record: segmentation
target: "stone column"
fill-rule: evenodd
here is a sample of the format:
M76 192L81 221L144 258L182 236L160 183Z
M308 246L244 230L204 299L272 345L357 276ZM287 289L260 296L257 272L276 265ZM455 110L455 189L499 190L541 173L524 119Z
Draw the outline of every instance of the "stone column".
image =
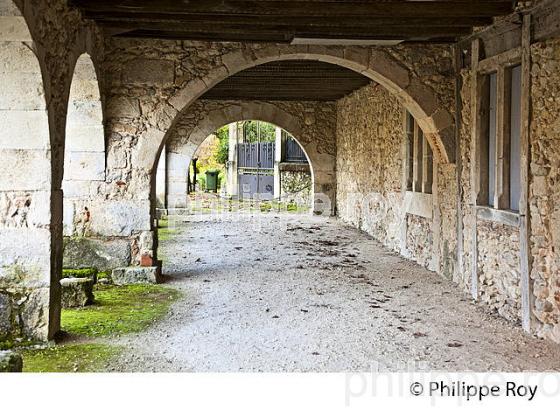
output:
M167 146L165 146L162 151L159 160L156 172L156 207L161 208L167 208L167 186L168 182L167 161Z
M171 152L168 152L167 157L167 205L168 209L185 208L187 207L188 198L187 191L189 166L191 162L192 156L188 155Z
M32 40L21 16L3 18L2 25L3 33L12 33L2 45L3 62L0 67L0 153L2 160L0 164L0 341L17 337L45 340L52 337L59 327L60 303L58 296L62 237L62 196L60 190L53 190L50 137L48 117L40 66L30 44Z
M227 167L227 194L234 197L238 196L238 173L237 154L238 132L237 122L229 124L229 147Z
M279 200L281 197L281 181L280 164L284 157L284 150L283 152L285 146L284 141L282 134L282 130L280 127L276 127L275 132L275 147L274 170L274 198Z

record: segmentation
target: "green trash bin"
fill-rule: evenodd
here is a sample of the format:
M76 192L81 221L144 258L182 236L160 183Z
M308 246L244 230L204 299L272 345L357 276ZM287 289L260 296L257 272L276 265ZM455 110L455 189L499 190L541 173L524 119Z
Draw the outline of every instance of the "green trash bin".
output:
M213 192L217 193L218 185L218 177L219 171L215 170L208 170L210 171L206 171L206 190L209 192Z

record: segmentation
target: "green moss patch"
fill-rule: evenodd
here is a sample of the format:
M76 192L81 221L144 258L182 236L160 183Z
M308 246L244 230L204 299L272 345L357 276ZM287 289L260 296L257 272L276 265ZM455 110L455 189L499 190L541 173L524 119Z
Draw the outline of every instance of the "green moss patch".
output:
M161 241L166 241L170 239L177 231L175 229L167 228L159 228L158 231L158 240Z
M94 372L105 371L111 360L121 352L122 348L117 346L112 346L101 344L69 344L67 345L55 346L42 349L26 350L21 351L24 365L23 372Z
M97 278L100 279L111 279L111 271L102 271L97 273Z
M71 277L78 278L87 278L94 277L98 274L98 270L95 268L86 268L76 269L64 268L62 271L62 277L65 278Z
M97 337L109 335L118 335L131 332L139 332L164 316L167 312L171 303L178 299L180 292L174 289L160 285L99 286L98 285L95 292L96 304L87 307L71 309L62 309L62 329L68 333L92 337Z

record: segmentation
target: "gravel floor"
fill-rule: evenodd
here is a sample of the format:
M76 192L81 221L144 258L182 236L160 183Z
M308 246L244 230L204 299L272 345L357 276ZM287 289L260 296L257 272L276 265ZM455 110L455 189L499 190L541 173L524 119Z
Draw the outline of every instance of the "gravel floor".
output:
M482 371L560 370L560 346L530 337L480 306L472 303L467 295L446 280L384 249L368 236L333 219L327 220L317 217L280 214L224 214L217 220L209 215L188 217L172 238L159 244L169 285L184 292L184 298L175 304L167 318L144 333L114 340L129 347L128 352L109 370L124 371L309 371L322 372L386 370L399 371L425 370Z

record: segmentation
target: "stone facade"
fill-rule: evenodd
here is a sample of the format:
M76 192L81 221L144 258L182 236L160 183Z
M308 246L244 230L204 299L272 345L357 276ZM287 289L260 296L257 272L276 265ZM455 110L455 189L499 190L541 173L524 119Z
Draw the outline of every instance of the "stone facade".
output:
M530 50L531 65L530 70L531 76L529 93L533 112L529 129L528 208L529 222L530 282L532 290L529 296L532 319L532 331L542 337L560 341L560 324L558 266L555 242L559 229L557 202L557 171L560 154L557 141L560 130L560 118L558 112L558 96L560 92L555 79L560 77L560 68L558 61L560 54L560 43L557 39L532 44ZM462 81L461 100L463 108L461 112L462 123L460 128L462 172L461 176L463 240L463 251L458 259L462 268L456 270L456 280L466 289L473 291L472 276L475 271L477 279L476 290L478 297L507 319L518 324L521 318L521 280L520 275L521 253L521 226L511 226L498 220L488 221L481 220L473 204L474 200L473 172L471 91L472 71L465 68L461 74ZM477 267L473 267L475 251Z
M529 209L531 217L530 222L530 250L532 261L531 279L533 280L534 312L537 320L536 330L539 335L560 342L560 142L560 39L533 44L531 50L532 65L531 70L531 96L533 113L530 132L530 172Z
M474 159L471 120L471 72L465 69L462 73L462 88L461 92L462 102L461 152L462 166L461 183L463 219L462 223L464 228L463 237L462 270L459 270L455 278L463 288L471 292L476 292L477 298L488 305L502 316L518 325L520 318L520 271L519 259L520 255L519 228L507 225L498 221L482 221L478 215L478 207L474 205L473 165ZM476 287L473 289L473 271L476 271ZM476 258L476 269L473 265Z
M440 228L433 225L432 195L407 192L403 189L403 167L405 143L403 123L404 109L397 99L381 86L374 84L363 88L338 102L337 129L337 209L339 217L370 234L389 248L404 255L433 270L437 270L432 230ZM419 202L427 203L427 209L416 209Z

